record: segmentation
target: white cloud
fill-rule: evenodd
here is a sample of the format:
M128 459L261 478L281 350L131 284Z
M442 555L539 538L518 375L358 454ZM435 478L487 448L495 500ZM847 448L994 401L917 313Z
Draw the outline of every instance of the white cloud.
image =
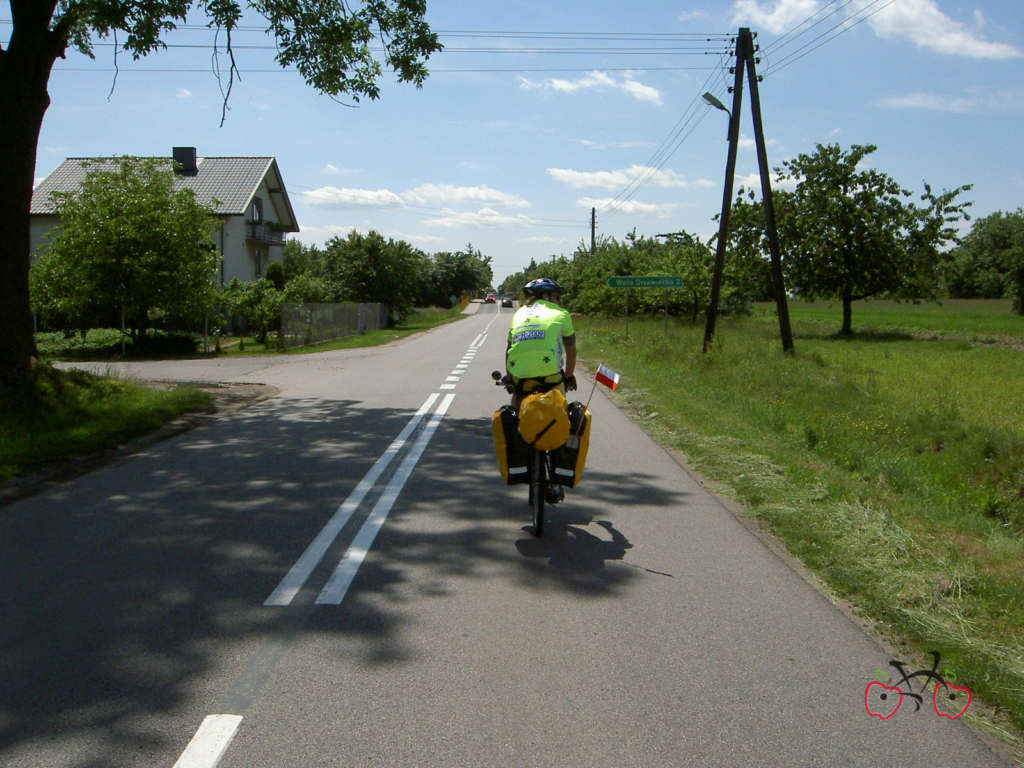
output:
M546 245L561 245L572 244L575 242L571 238L548 236L532 236L519 239L519 242L527 244Z
M470 203L478 205L493 205L515 207L529 207L531 203L519 197L485 186L464 187L447 184L428 184L420 185L403 193L402 197L408 204L427 205L434 205L448 203Z
M740 134L738 141L738 147L744 149L753 149L756 147L756 143L755 139L744 134ZM779 147L780 143L776 140L771 138L765 140L766 147Z
M759 0L737 0L733 6L734 13L731 26L746 24L777 35L789 30L820 9L822 3L818 0L779 0L773 10L762 9Z
M919 92L900 96L883 98L875 102L876 106L897 109L920 109L932 111L939 111L961 113L972 111L977 105L969 100L961 98L953 99L936 94Z
M696 20L705 20L711 18L709 13L700 9L696 9L694 10L681 12L677 18L678 21L686 23L685 22Z
M341 188L326 186L309 191L303 192L302 197L307 204L317 207L326 208L364 207L388 208L403 205L401 197L389 190L383 189L376 190Z
M493 228L529 225L534 223L533 219L523 214L509 215L500 213L492 208L483 208L475 212L466 211L462 212L449 209L444 209L441 216L437 218L424 220L425 224L432 227L451 228L469 227L476 228Z
M578 189L601 189L608 190L621 189L638 179L644 179L643 184L666 188L714 187L714 182L702 179L690 181L671 170L659 170L647 166L633 165L628 168L612 171L596 171L590 172L548 167L547 172L556 180Z
M193 95L188 89L182 88L176 92L175 98L178 100L189 100L193 98Z
M35 177L33 183L33 189L34 189L48 177Z
M393 239L405 241L420 246L424 246L447 245L448 239L440 236L397 232L389 232L387 236Z
M935 0L902 0L889 6L870 18L868 22L881 38L907 38L919 47L944 54L984 59L1005 59L1021 57L1024 52L1010 44L989 41L942 13Z
M996 112L1019 111L1024 103L1024 95L1020 91L998 92L986 89L967 90L963 95L940 94L925 92L918 92L897 96L883 98L876 101L875 106L893 109L913 109L961 114L981 112Z
M753 190L759 194L761 189L760 173L752 173L744 176L737 176L734 180L734 186L737 191L742 186L749 190ZM773 191L778 190L784 190L791 191L795 189L799 180L790 178L783 181L775 174L771 174L770 181Z
M330 225L322 226L302 225L300 231L302 234L312 236L323 236L346 235L350 232L358 229L356 226L350 225L345 226L341 225Z
M659 105L662 103L660 92L656 89L633 80L626 78L619 88L639 101L644 101Z
M978 13L974 14L976 32L945 15L938 6L936 0L902 0L884 6L876 13L871 14L877 7L875 0L854 0L845 6L846 17L852 20L864 18L879 37L885 39L907 39L920 48L948 55L985 59L1006 59L1024 56L1024 52L1010 44L986 40L981 34L986 19ZM762 0L736 0L733 6L733 25L748 24L777 35L789 31L819 11L827 11L830 5L818 0L778 0L773 6L762 7Z
M271 111L271 105L267 103L263 102L259 102L255 100L251 100L249 105L260 111Z
M576 207L587 209L596 207L600 213L603 209L609 213L632 215L649 215L664 217L669 216L677 206L667 203L663 204L647 203L632 200L623 202L610 198L587 198L577 199Z
M571 139L572 142L577 143L589 149L598 150L603 150L611 148L616 149L632 149L653 147L654 143L650 141L630 141L608 142L601 142L585 139Z
M341 168L336 166L328 162L321 169L322 173L330 175L347 175L352 173L351 169Z
M401 193L396 193L386 189L339 188L334 186L326 186L302 193L302 200L309 205L324 208L369 207L374 208L393 208L411 205L438 207L442 205L465 204L489 206L525 208L531 206L530 202L522 198L484 185L472 187L426 183ZM328 164L323 171L328 172L327 168L332 168L339 173L343 172Z
M520 76L518 80L522 90L533 90L542 89L551 90L562 93L574 93L580 91L607 89L619 90L638 100L653 103L658 105L662 104L661 94L656 88L640 83L626 74L620 82L603 72L595 70L576 80L570 80L559 78L547 78L539 82L532 81L525 77Z
M832 129L826 133L826 138L833 138L837 136L841 133L841 129L837 127Z

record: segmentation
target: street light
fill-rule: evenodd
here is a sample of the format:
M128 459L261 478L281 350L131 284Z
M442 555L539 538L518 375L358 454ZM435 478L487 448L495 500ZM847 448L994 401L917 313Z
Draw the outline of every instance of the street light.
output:
M731 118L731 114L721 101L709 92L705 92L702 96L703 101L709 105L726 112Z
M726 112L730 116L729 125L727 131L727 141L731 133L732 121L733 117L731 113L719 99L709 92L705 92L702 96L703 101L710 106Z

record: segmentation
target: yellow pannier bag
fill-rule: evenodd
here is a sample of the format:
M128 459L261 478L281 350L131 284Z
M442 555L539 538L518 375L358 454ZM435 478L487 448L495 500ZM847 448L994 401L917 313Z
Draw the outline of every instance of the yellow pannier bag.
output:
M495 450L499 470L505 483L510 484L527 483L529 479L528 467L529 449L518 432L518 412L508 404L495 411L492 417L492 426Z
M574 400L568 407L571 429L568 441L554 452L554 478L557 483L569 487L575 487L579 483L582 476L588 452L592 414L583 403Z
M560 389L556 387L545 392L528 395L522 401L519 411L519 423L518 430L525 442L542 451L552 451L565 444L569 436L570 426L566 401Z

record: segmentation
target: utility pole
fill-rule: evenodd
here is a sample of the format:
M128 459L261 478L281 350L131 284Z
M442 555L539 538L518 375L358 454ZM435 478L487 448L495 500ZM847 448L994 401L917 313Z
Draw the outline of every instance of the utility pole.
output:
M595 253L595 242L596 220L596 208L592 207L591 216L591 234L590 253L592 257Z
M784 352L792 354L794 350L781 265L781 258L778 240L758 91L753 39L749 28L740 28L736 41L733 99L733 108L730 114L729 141L725 184L716 253L703 347L705 353L711 348L715 329L733 189L742 97L742 78L746 68L751 94L751 106L770 253L771 257L771 273L780 325L780 333Z
M730 217L738 142L739 120L742 101L742 79L745 60L745 47L750 39L749 30L742 27L736 41L736 62L733 90L733 102L729 125L728 138L729 143L722 204L709 304L707 312L703 351L708 352L711 346L714 333L720 296L720 288L724 261L729 218ZM745 30L747 35L742 35Z
M789 354L794 354L794 348L782 271L780 253L765 141L763 130L758 89L758 77L756 73L754 53L752 43L748 48L748 82L750 90L751 106L765 215L771 262L771 270L772 282L775 294L783 351Z

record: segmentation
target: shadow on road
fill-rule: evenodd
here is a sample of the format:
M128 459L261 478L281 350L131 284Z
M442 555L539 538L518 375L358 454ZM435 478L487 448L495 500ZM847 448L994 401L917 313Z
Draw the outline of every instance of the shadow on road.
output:
M605 565L626 559L630 546L621 513L632 503L678 505L685 501L641 477L619 478L592 471L553 513L542 541L520 530L528 522L525 487L504 487L495 466L489 419L444 419L341 607L312 608L312 600L377 498L371 492L295 601L306 606L301 616L262 604L323 525L412 416L409 410L365 408L360 402L273 399L158 445L45 493L7 506L0 519L0 761L14 749L21 754L55 735L91 743L76 766L115 764L99 755L126 755L124 764L177 747L147 725L147 717L170 717L202 692L226 643L327 631L366 639L367 663L394 664L404 660L401 612L381 609L381 597L412 585L425 600L449 596L453 578L506 576L522 584L611 597L642 570ZM411 581L427 567L432 576Z

